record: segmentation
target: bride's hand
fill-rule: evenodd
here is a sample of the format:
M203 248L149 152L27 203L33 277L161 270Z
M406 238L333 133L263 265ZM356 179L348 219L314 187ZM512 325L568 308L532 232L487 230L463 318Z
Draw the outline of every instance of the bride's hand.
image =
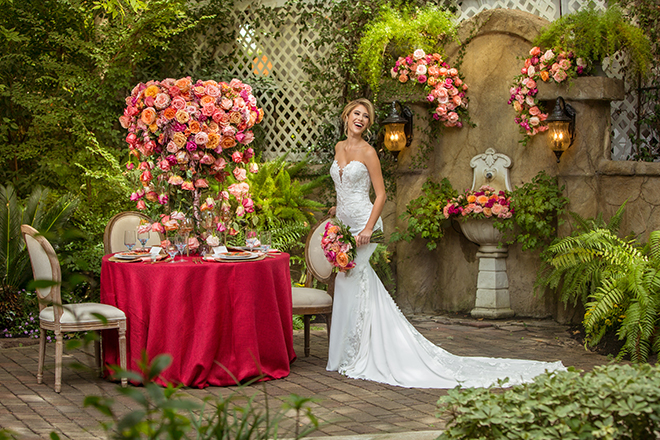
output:
M336 207L334 206L332 207L328 210L328 214L331 216L335 216L336 214Z
M357 247L371 243L370 242L370 238L373 232L372 230L364 229L355 237L356 239L356 243Z

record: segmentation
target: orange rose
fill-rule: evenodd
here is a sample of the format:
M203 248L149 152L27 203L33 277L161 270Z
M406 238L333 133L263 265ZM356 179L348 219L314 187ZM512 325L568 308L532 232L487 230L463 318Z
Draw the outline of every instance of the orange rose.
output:
M175 132L172 138L173 142L178 146L176 147L182 148L185 146L187 139L185 135L181 132Z
M234 138L230 137L223 137L221 143L221 147L224 149L228 149L233 148L236 144L236 142Z
M174 118L176 116L176 112L177 110L171 107L168 107L168 108L164 110L163 115L166 119L170 120Z
M543 70L540 74L541 78L544 82L549 80L549 73L547 71Z
M215 149L220 143L220 136L216 133L213 132L208 134L208 141L206 145L207 150L208 149Z
M141 116L141 121L146 125L150 125L154 123L157 117L156 112L152 107L147 107L142 111Z
M238 124L242 121L242 117L241 113L237 112L233 111L235 112L231 112L229 118L229 122L232 124Z
M144 95L149 97L153 97L155 98L158 94L160 90L159 90L158 86L154 85L150 85L152 86L147 87L144 92Z
M188 122L190 118L189 114L186 111L182 110L178 110L176 114L176 120L180 123L184 124Z
M191 82L190 78L181 78L175 82L175 86L179 89L180 89L182 93L186 93L190 90Z
M209 133L216 133L219 131L219 127L217 123L213 121L208 122L208 120L204 130L205 131Z
M339 252L336 256L336 261L338 265L342 268L344 268L348 265L349 261L348 255L347 254L343 252Z
M207 95L205 95L200 99L200 103L202 107L207 105L210 104L215 104L215 98L211 96Z
M476 197L477 202L481 205L485 205L488 201L488 197L484 195L483 195Z
M189 127L191 133L196 134L200 132L201 131L201 127L198 121L194 120L190 122Z
M154 124L149 125L149 130L153 133L155 133L159 128L157 124L156 123L152 123Z
M468 203L474 203L476 200L476 196L472 194L470 195L468 195L467 200Z

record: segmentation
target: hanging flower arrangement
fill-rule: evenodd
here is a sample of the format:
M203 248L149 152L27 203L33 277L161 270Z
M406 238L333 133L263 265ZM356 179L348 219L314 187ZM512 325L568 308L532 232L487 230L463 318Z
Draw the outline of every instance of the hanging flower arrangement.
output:
M127 141L130 155L126 168L139 186L130 196L139 210L147 210L154 215L161 211L169 214L173 196L178 198L177 209L184 205L192 208L192 216L200 223L200 211L209 209L222 194L219 190L230 184L239 183L246 185L247 172L259 172L253 160L254 150L248 146L254 139L253 126L261 122L265 113L258 106L250 86L235 78L230 83L199 80L194 82L189 78L169 79L138 84L127 98L124 113L119 119L122 126L128 130ZM234 203L233 217L240 217L250 212L249 186ZM225 212L225 219L232 217ZM207 199L202 203L203 193Z
M423 86L428 94L426 99L432 106L431 114L433 118L448 127L461 127L469 120L467 111L468 105L468 99L467 95L468 87L464 82L457 69L445 62L440 54L436 53L428 56L422 49L418 49L406 57L399 57L395 64L390 71L392 78L403 84L410 81Z
M543 105L536 97L538 90L537 85L541 82L547 82L560 84L574 77L587 75L588 61L581 58L575 58L572 52L565 51L558 48L550 49L542 53L540 47L532 47L519 76L516 76L510 90L510 96L508 104L513 106L516 113L515 121L524 137L521 142L525 146L531 137L548 129L546 121L548 116Z

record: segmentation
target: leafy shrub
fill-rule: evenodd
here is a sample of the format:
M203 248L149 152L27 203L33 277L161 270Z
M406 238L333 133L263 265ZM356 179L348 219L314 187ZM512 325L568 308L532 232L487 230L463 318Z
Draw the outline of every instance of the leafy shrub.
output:
M503 391L496 387L487 388L452 389L438 401L442 416L448 416L447 428L437 440L462 439L508 439L560 439L564 440L601 438L606 439L643 439L656 438L660 429L660 367L647 365L610 365L597 367L582 376L579 371L571 369L565 372L547 373L539 376L531 383L516 386Z
M281 411L270 412L267 399L262 411L254 401L256 394L248 395L246 385L239 386L237 390L227 397L206 398L203 405L184 399L180 392L180 386L169 385L164 388L153 382L163 370L167 368L171 362L171 357L167 355L158 355L149 364L144 353L140 365L141 373L129 372L116 368L117 376L128 378L143 385L142 389L134 387L118 388L120 392L140 405L141 409L132 411L122 416L115 412L113 399L107 397L90 395L85 397L84 405L94 407L113 420L103 425L111 438L134 439L159 439L163 438L182 439L234 439L238 440L278 438L279 425L289 410L294 409L296 416L294 438L299 439L314 431L318 425L318 421L306 405L313 399L290 395L286 400ZM300 419L303 414L310 420L310 424L303 426Z

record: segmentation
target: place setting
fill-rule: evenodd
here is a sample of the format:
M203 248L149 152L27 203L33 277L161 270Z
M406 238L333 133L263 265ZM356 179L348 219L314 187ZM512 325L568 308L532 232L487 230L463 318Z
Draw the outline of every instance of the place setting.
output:
M167 260L169 259L167 254L161 252L162 248L157 246L153 246L149 248L146 247L146 243L149 238L149 233L136 233L136 231L128 230L124 232L124 244L128 250L123 252L117 252L109 258L109 261L120 263L153 262L157 262ZM133 249L136 245L136 240L139 240L142 246L140 249Z
M255 230L248 230L246 233L246 246L217 246L212 248L213 252L206 255L202 260L213 262L238 262L259 261L269 257L281 253L276 250L271 250L272 237L270 231L264 231L258 232Z

